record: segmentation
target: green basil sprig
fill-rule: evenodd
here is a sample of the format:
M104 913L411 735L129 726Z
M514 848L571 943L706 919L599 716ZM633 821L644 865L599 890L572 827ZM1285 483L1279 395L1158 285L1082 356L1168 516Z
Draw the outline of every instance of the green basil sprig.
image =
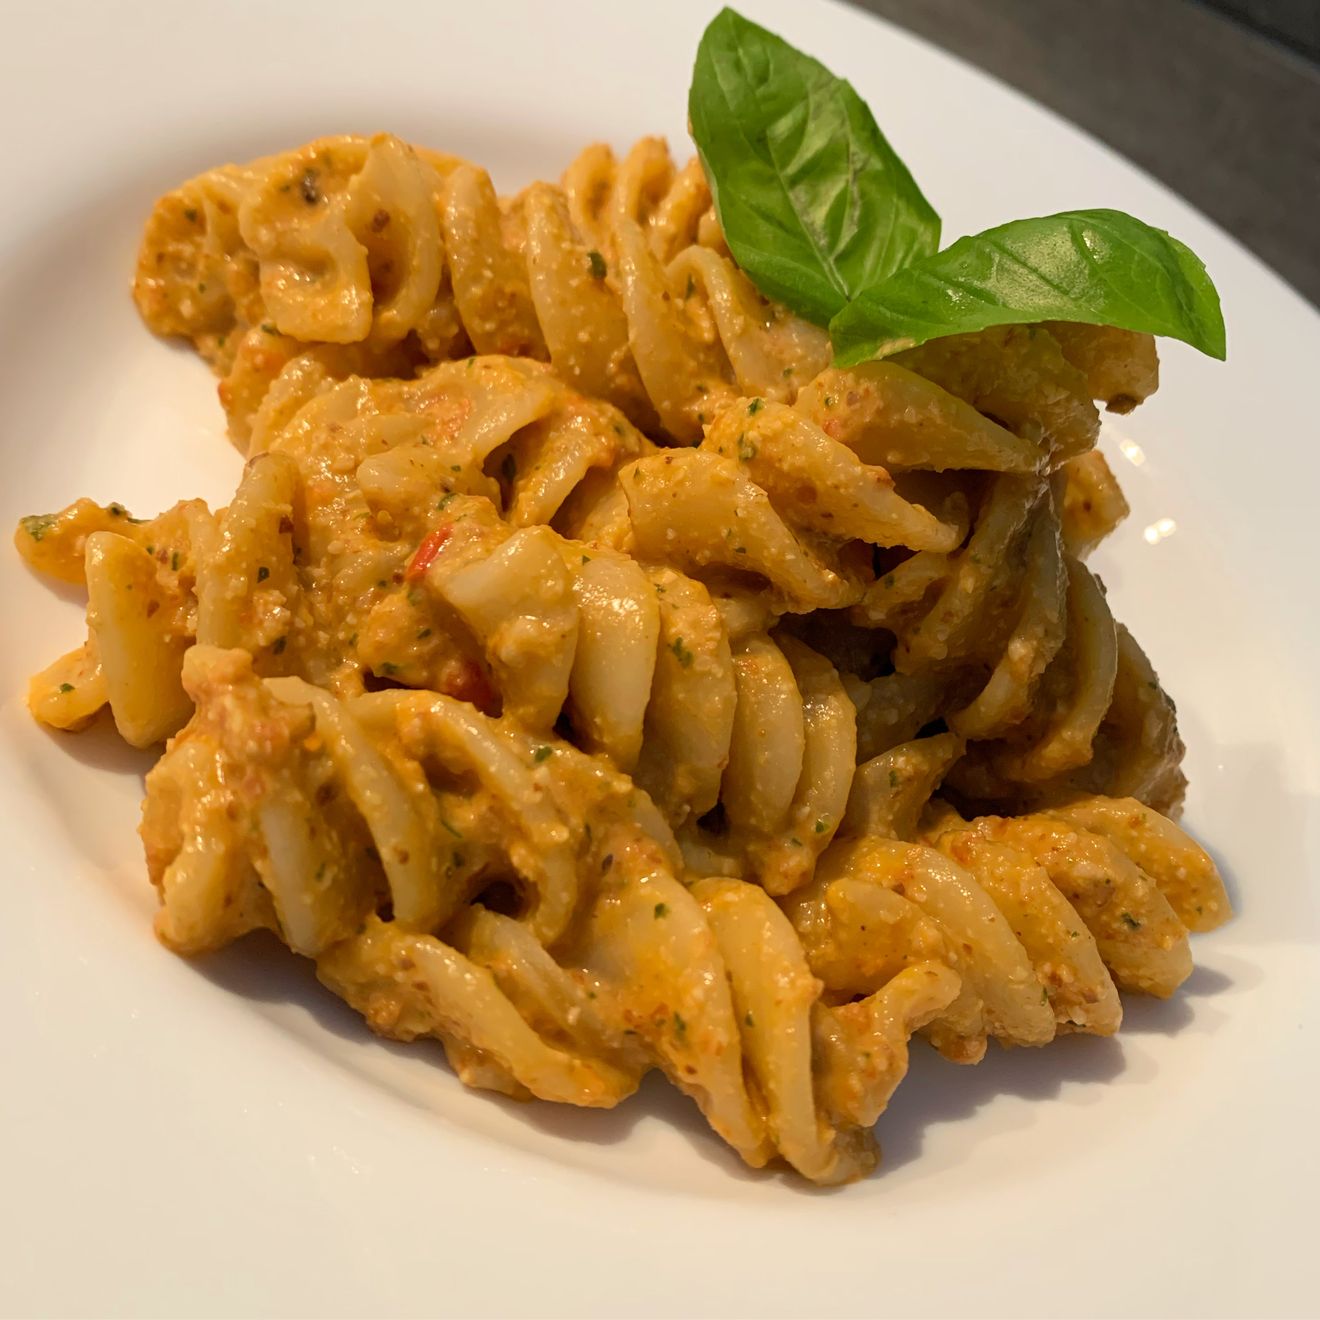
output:
M1015 221L957 241L937 254L915 262L864 291L829 323L837 361L845 365L867 359L890 347L907 347L947 335L981 330L991 326L1053 320L1116 326L1179 339L1218 359L1225 357L1225 331L1217 293L1200 260L1182 242L1118 210L1087 210Z
M689 97L690 126L705 169L731 253L762 292L822 326L865 288L938 247L940 221L851 85L767 30L726 8L708 26L699 45Z
M775 35L726 8L709 24L699 47L689 98L690 122L729 249L762 293L829 329L838 360L845 365L932 339L1001 325L1056 320L1101 324L1177 338L1216 358L1225 357L1225 332L1217 293L1201 261L1180 241L1117 210L1088 210L1017 221L958 240L938 253L939 220L852 87Z

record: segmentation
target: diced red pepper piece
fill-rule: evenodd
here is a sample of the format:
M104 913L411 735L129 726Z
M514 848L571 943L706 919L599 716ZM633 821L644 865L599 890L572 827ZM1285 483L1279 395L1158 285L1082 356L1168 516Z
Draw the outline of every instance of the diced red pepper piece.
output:
M471 659L461 659L443 675L438 689L444 694L475 705L486 713L491 713L496 707L497 695L481 666Z
M453 524L446 523L433 530L424 537L405 570L405 578L410 581L415 581L423 577L453 532Z

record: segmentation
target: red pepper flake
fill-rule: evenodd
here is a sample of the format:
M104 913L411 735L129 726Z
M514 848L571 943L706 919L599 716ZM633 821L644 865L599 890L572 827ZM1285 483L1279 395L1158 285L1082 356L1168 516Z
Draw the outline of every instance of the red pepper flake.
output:
M423 577L453 532L453 524L446 523L427 534L410 561L405 571L405 578L410 581L415 581Z

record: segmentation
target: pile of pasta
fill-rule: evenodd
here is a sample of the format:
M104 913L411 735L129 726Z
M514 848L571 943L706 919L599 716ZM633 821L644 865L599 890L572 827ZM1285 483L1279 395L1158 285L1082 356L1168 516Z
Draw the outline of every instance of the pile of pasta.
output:
M194 179L159 201L144 234L135 293L154 331L189 337L218 371L231 434L248 460L227 508L187 500L149 520L87 500L22 522L15 540L31 565L88 589L87 641L32 680L31 709L53 728L81 729L104 709L133 746L167 745L149 778L141 828L166 945L196 955L260 927L273 931L382 1035L438 1038L462 1081L513 1096L610 1107L659 1067L750 1165L780 1159L822 1184L863 1176L879 1158L872 1128L905 1071L913 1033L959 1063L1002 1045L1043 1045L1062 1032L1114 1033L1124 990L1169 996L1192 970L1187 936L1231 915L1214 863L1173 821L1185 787L1173 706L1085 560L1127 509L1096 442L1098 400L1125 411L1156 387L1153 341L1120 331L1048 324L965 335L850 369L831 366L824 333L763 300L728 257L699 166L676 169L661 142L644 140L623 161L592 147L553 185L501 199L477 167L383 137L335 139Z

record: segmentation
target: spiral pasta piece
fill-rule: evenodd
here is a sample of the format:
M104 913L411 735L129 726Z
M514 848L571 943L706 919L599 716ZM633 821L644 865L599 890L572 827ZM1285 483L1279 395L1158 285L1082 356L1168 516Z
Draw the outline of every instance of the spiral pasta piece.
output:
M903 742L938 713L967 741L966 755L951 780L969 799L1014 810L1063 800L1079 791L1135 795L1162 811L1176 810L1183 786L1177 764L1182 756L1170 705L1147 661L1112 616L1101 583L1077 556L1065 504L1069 476L1065 470L1051 479L1006 473L989 478L978 497L968 539L951 553L918 551L877 576L850 610L857 627L893 634L892 672L854 691L863 711L859 744L864 758ZM1109 750L1120 746L1131 761L1125 777ZM1149 714L1153 719L1143 735L1136 728Z
M28 706L42 723L72 731L85 727L108 704L122 738L136 747L152 746L182 726L191 709L178 679L183 655L195 632L195 605L192 592L196 564L192 542L212 517L202 501L184 501L152 520L137 519L116 502L102 508L83 498L59 513L23 518L15 534L15 546L32 567L88 590L87 641L35 676L29 685Z
M967 821L932 795L961 750L947 733L895 748L860 767L838 841L822 857L811 883L785 902L814 972L834 995L872 992L908 965L942 962L961 977L960 994L924 1028L941 1052L960 1062L978 1060L991 1036L1007 1044L1042 1044L1060 1030L1110 1034L1121 1024L1120 989L1168 996L1191 972L1187 928L1208 929L1228 911L1222 882L1203 852L1171 822L1137 803L1100 798L1083 800L1074 808L1014 818L982 817Z

